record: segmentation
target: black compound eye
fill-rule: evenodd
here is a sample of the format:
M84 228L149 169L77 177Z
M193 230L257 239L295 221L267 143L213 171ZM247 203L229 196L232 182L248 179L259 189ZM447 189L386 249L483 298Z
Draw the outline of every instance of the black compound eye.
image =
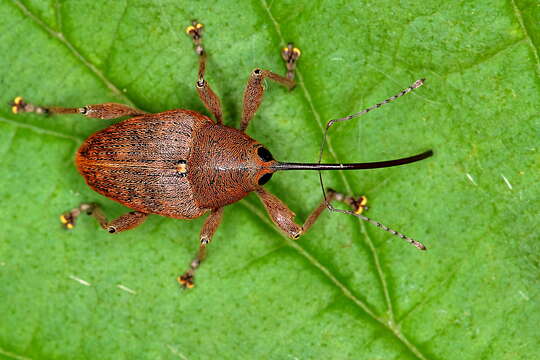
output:
M259 185L263 185L267 183L271 178L273 174L271 173L266 173L259 178L258 183Z
M271 153L265 148L261 146L257 150L257 152L259 156L263 161L267 162L273 160L273 157Z

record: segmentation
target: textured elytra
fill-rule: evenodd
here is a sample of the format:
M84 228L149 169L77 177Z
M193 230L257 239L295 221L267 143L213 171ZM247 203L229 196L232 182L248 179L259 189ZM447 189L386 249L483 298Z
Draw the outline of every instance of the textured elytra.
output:
M88 185L98 192L134 210L177 218L193 218L202 215L209 207L201 207L195 199L189 179L184 172L179 170L178 165L190 158L193 140L199 130L212 123L210 119L195 112L183 110L174 110L162 113L144 115L117 123L90 136L79 149L76 161L79 172L83 175Z

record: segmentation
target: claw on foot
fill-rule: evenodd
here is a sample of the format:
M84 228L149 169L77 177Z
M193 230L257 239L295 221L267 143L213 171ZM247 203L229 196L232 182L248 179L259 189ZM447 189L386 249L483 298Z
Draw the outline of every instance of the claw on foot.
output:
M64 228L69 230L73 229L75 225L75 221L76 217L70 212L66 213L65 213L60 216L60 220Z
M368 210L367 203L367 197L361 195L358 199L350 198L350 203L351 207L353 207L355 215L356 214L362 214L364 210Z
M33 112L39 114L48 114L48 109L40 106L36 106L30 103L25 102L23 98L24 97L18 96L14 98L14 100L10 103L11 109L13 114L16 114L24 112Z
M25 106L25 104L23 98L20 96L18 96L10 103L13 114L16 114L20 112L22 108L23 110Z
M188 26L185 30L186 34L191 37L195 45L195 49L196 53L200 56L203 56L204 52L204 49L201 43L202 38L202 34L204 26L203 24L199 23L195 20L193 20L192 25Z
M294 47L293 43L289 43L288 46L282 49L282 58L288 63L293 63L301 56L301 52L299 48Z
M189 25L185 30L186 34L194 38L195 39L200 37L202 33L202 29L204 28L204 25L200 23L199 24L196 20L192 20L192 25Z
M287 69L287 73L286 75L289 80L294 80L295 74L296 63L301 54L301 52L298 48L294 47L293 43L289 43L286 47L282 49L281 54L284 61ZM291 90L294 86L290 88Z
M180 284L183 289L190 289L194 287L195 286L193 273L191 271L187 271L187 272L177 278L178 283Z
M368 210L367 203L367 196L361 196L357 198L351 196L347 196L332 189L328 187L327 192L329 196L336 200L344 203L348 205L352 208L353 212L358 215L363 213L363 211Z
M75 208L68 212L63 213L59 218L62 224L65 229L70 230L75 227L76 220L81 213L84 212L88 215L92 215L94 209L95 209L96 205L91 203L82 203L79 207Z

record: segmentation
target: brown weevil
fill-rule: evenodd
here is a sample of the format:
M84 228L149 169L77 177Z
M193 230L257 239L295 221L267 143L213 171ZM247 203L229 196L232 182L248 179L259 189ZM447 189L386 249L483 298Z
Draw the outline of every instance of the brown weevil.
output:
M105 103L73 108L36 106L24 101L22 97L16 97L11 105L14 113L31 112L42 114L81 114L89 118L110 119L125 117L129 118L97 132L84 141L76 155L76 166L88 185L97 192L134 210L109 222L97 204L84 203L59 217L65 228L72 229L79 215L84 212L96 218L102 228L113 234L134 228L143 223L150 213L178 219L193 219L210 212L201 230L199 251L186 272L177 278L182 287L194 287L194 273L206 256L206 249L221 221L224 206L234 203L254 191L258 195L272 220L290 238L296 239L310 228L326 207L334 211L346 212L359 217L404 239L422 250L426 249L422 244L360 214L366 207L366 197L356 198L323 188L324 199L308 217L302 227L294 222L295 215L282 201L262 188L277 170L320 170L340 170L369 169L408 164L432 156L432 150L410 157L382 162L341 164L321 164L322 148L318 163L290 163L277 161L263 145L245 134L245 130L261 104L264 92L263 80L270 79L292 90L296 84L294 79L296 63L301 53L292 43L282 49L281 54L287 69L286 77L257 67L250 75L243 97L243 111L239 130L224 125L220 101L205 79L206 52L202 44L203 25L195 21L185 31L193 40L199 60L199 67L196 88L200 98L215 120L197 112L181 109L152 114L119 103ZM336 122L352 119L408 93L423 84L423 79L394 96L356 114L328 122L323 139L323 144L329 127ZM351 211L336 209L330 205L330 201L340 201L350 205Z

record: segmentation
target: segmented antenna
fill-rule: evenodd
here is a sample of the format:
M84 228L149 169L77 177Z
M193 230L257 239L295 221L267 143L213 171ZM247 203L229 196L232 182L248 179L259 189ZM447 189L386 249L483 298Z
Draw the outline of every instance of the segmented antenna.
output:
M321 164L324 149L324 145L326 141L329 128L336 123L350 120L356 118L395 100L418 88L424 84L425 79L419 79L410 86L399 93L381 102L374 105L354 114L341 118L330 120L327 124L323 135L318 162L318 164ZM328 200L324 186L321 171L318 170L321 188L324 196L324 200L328 209L333 212L338 212L353 215L378 227L404 240L413 245L420 250L426 250L426 247L421 243L401 233L390 228L379 222L353 211L338 209L332 206Z
M363 215L350 210L344 210L335 208L327 202L327 205L330 210L336 212L348 214L355 216L376 226L406 241L414 246L420 250L427 250L427 248L420 242L388 227L381 223Z

